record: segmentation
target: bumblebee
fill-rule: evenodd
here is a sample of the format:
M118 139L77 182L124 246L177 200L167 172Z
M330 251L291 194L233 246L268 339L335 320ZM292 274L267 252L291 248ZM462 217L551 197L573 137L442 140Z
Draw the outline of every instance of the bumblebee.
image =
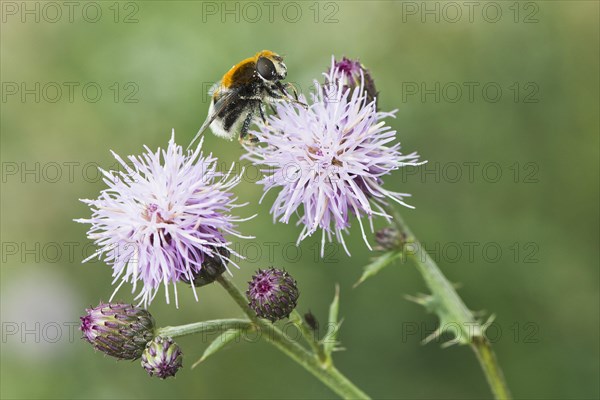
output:
M269 50L263 50L233 66L210 90L211 101L207 118L190 144L191 146L209 126L216 136L231 140L237 136L241 142L249 139L254 142L255 138L248 137L248 130L252 123L256 123L261 120L267 124L265 105L280 101L290 101L307 106L297 100L297 96L294 89L295 99L290 96L286 89L290 84L284 85L281 81L287 76L287 69L281 56Z

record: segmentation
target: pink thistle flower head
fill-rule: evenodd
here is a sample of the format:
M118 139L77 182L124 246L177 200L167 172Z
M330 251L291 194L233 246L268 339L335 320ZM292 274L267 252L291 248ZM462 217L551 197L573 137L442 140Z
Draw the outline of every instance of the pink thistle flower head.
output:
M397 134L383 120L387 117L393 117L395 112L378 112L376 106L376 98L369 100L370 94L365 88L364 67L351 71L361 76L358 86L348 87L348 73L340 68L346 64L336 64L333 59L331 68L325 75L325 86L315 82L315 90L309 103L303 95L300 100L307 103L308 107L291 102L278 103L275 115L270 116L268 124L260 125L258 131L253 132L261 143L257 145L246 145L247 154L242 156L255 164L266 166L263 170L265 176L258 183L263 185L265 194L272 189L280 190L270 211L275 221L287 223L297 214L302 230L298 239L298 243L318 230L322 230L321 251L323 256L325 241L332 242L335 237L349 254L343 235L349 229L351 218L355 216L361 228L363 239L370 250L362 219L367 218L373 231L372 221L374 216L390 217L381 206L390 200L411 208L404 200L409 194L389 191L383 187L383 177L400 168L409 165L419 165L419 156L415 153L404 155L400 152L400 143L393 144Z
M113 152L123 171L102 171L107 186L96 200L81 200L92 209L92 218L75 220L81 223L91 224L87 237L93 240L99 249L85 261L97 257L113 267L114 282L121 281L115 292L125 282L133 283L133 293L140 282L142 287L136 298L145 306L153 300L160 286L164 286L166 301L170 301L169 286L173 285L177 305L177 281L192 281L207 258L218 259L226 266L231 254L239 255L232 250L224 235L229 234L242 237L236 230L236 223L244 220L231 215L232 208L242 206L235 203L237 199L230 191L241 178L232 174L233 164L228 173L217 172L217 159L210 154L205 156L201 151L202 143L193 151L184 152L181 146L174 142L174 132L166 150L151 151L147 146L143 155L127 157L130 164Z

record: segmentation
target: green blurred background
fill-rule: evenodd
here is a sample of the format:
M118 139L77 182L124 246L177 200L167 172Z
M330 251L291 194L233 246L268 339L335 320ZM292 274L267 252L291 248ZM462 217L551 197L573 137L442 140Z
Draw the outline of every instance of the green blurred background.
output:
M285 54L289 79L304 91L328 66L331 55L357 57L370 68L379 89L381 109L400 109L391 122L406 152L418 151L431 164L386 178L386 188L412 193L415 210L403 209L403 215L452 281L461 284L460 294L471 308L497 314L492 340L510 386L516 398L599 398L598 153L599 63L598 3L593 1L485 2L465 3L371 1L272 3L170 1L73 3L72 16L64 3L2 2L1 51L2 260L1 277L2 337L1 397L6 398L329 398L334 394L299 367L266 343L240 343L220 353L193 371L189 368L207 345L198 337L181 338L186 368L173 380L150 379L137 363L118 362L96 353L71 330L85 308L111 295L111 269L99 262L79 264L88 250L84 226L71 221L90 212L78 199L95 197L103 187L94 168L115 166L109 148L122 155L141 153L143 143L152 148L165 145L173 128L180 144L187 144L205 118L208 105L206 91L232 64L264 48ZM342 343L347 350L336 354L337 367L375 398L483 398L491 396L473 353L467 347L440 348L440 342L421 347L420 342L436 325L436 318L403 296L427 290L411 263L388 268L356 290L351 287L372 255L364 246L356 223L348 239L354 256L332 252L325 262L315 262L316 237L301 243L299 260L293 247L299 228L273 224L267 210L274 196L257 206L262 189L249 178L235 191L252 205L239 211L247 216L259 209L259 217L240 226L241 232L256 235L258 246L239 244L249 257L233 279L242 286L256 268L271 265L283 266L297 278L301 289L300 312L310 310L324 323L336 282L341 285ZM181 284L179 309L165 304L161 294L149 308L161 326L242 315L217 285L202 290L198 304ZM204 145L225 162L237 161L243 152L237 142L226 142L209 135ZM121 290L120 299L132 300L128 289ZM268 242L279 244L270 255Z

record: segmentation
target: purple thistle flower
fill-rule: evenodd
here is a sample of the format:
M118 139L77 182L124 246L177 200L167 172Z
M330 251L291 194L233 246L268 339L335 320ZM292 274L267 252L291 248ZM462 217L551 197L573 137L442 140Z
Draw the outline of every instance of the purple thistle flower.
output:
M269 117L269 124L260 125L258 131L253 132L262 144L245 146L248 153L243 157L258 165L265 165L266 176L258 182L264 186L265 193L274 188L281 189L271 209L274 221L288 223L293 214L299 215L299 223L303 227L298 239L298 243L318 230L322 230L322 256L326 240L332 242L334 235L349 255L342 233L349 229L351 213L357 217L365 243L370 248L361 218L367 217L373 231L372 218L376 215L391 219L381 206L390 200L411 208L402 200L410 194L393 192L382 188L382 177L403 166L420 164L416 152L406 155L400 154L400 144L390 144L396 139L396 131L385 125L384 117L393 117L395 112L377 112L375 100L368 102L363 79L355 91L345 87L346 81L339 79L340 73L333 60L330 71L326 75L326 86L315 82L315 91L312 95L312 101L307 108L292 102L282 102L277 105L277 114ZM300 101L307 102L302 95Z
M167 304L170 300L169 285L174 285L176 306L178 302L175 283L184 279L189 282L202 269L202 264L207 257L218 258L225 264L231 259L223 254L239 255L229 248L230 243L225 239L224 233L242 237L235 229L237 222L244 221L231 215L232 208L242 206L234 203L237 199L230 191L240 180L239 176L232 175L233 164L228 173L217 172L217 159L210 155L204 156L201 150L202 142L195 150L184 153L182 148L174 142L174 132L167 149L153 152L146 146L142 156L128 156L131 167L119 156L112 152L125 171L101 171L108 188L103 190L97 200L81 200L89 205L93 213L91 219L79 219L75 221L92 224L87 236L100 248L83 262L96 257L113 266L114 282L122 280L114 292L125 282L132 282L134 293L139 280L143 286L136 298L146 306L154 299L160 285L164 285ZM223 247L228 252L216 250Z

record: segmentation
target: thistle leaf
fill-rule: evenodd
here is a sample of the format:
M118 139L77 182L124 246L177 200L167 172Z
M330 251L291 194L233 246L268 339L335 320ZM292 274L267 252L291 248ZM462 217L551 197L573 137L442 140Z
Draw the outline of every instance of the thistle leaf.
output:
M367 279L375 275L387 266L391 264L394 260L402 255L402 252L398 251L391 251L385 253L378 257L371 263L364 267L363 273L359 280L355 283L353 287L355 288L365 281Z
M193 364L191 368L194 369L198 365L209 357L217 352L233 341L238 342L240 337L244 330L238 329L231 329L226 331L225 331L216 338L210 344L205 350L201 358Z
M331 353L337 348L338 340L337 342L337 337L341 323L338 319L339 309L339 285L336 285L335 290L335 295L329 309L328 328L327 332L323 340L324 351L328 358L331 357Z
M422 341L422 345L434 341L438 341L443 333L449 333L453 338L447 342L442 344L442 349L457 344L465 345L472 343L475 337L480 337L494 319L493 314L483 326L481 322L473 317L461 319L457 318L452 309L448 307L446 302L436 294L427 295L420 294L416 296L406 295L405 298L422 306L429 312L435 314L439 317L439 326L434 332Z

